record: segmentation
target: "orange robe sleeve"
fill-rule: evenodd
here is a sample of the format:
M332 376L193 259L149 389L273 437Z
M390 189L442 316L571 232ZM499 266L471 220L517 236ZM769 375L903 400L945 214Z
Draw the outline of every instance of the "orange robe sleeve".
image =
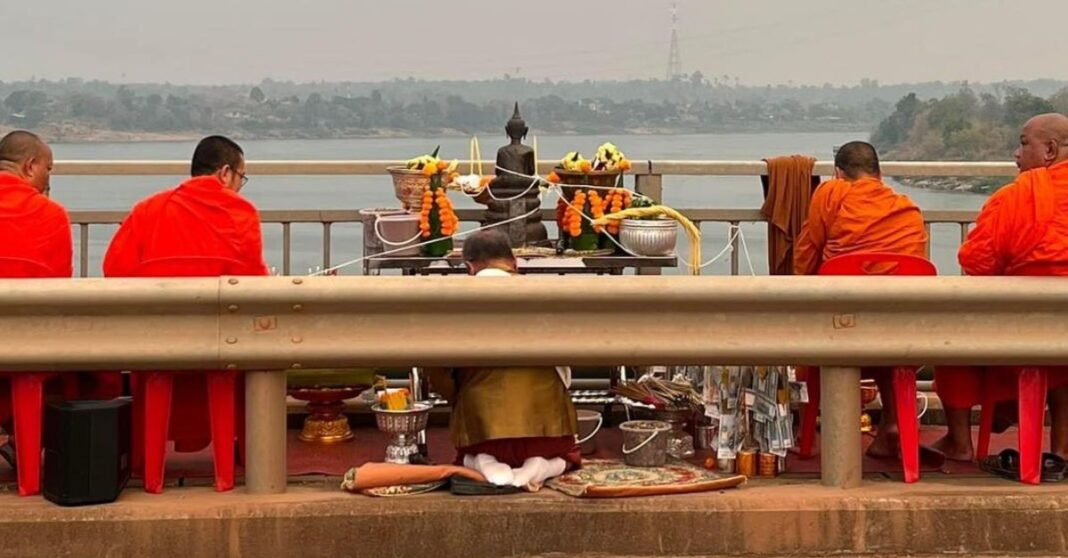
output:
M138 208L136 207L126 217L111 240L103 261L103 272L105 277L131 277L141 262L141 252L139 244L139 239L135 232L139 220L134 216Z
M828 182L816 189L810 202L808 214L794 247L794 263L793 267L795 275L813 275L817 273L822 261L822 256L826 240L826 234L829 220L826 209L829 191L832 187Z
M1007 234L1012 235L1013 231L1004 231L1010 221L1006 218L1013 210L1010 186L995 193L984 205L980 212L975 225L958 251L958 261L966 275L981 276L1002 275L1008 264L1005 254L999 248L999 240Z
M45 252L47 260L45 264L54 272L54 277L68 278L73 276L73 247L71 223L67 212L63 209L56 206L53 216L49 219L44 232L47 238Z

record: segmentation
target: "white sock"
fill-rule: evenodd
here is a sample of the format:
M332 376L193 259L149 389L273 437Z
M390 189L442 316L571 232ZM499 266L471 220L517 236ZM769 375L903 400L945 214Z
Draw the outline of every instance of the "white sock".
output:
M480 454L471 459L470 456L465 456L465 465L478 471L492 484L499 486L504 486L511 485L514 480L514 475L512 469L506 465L499 462L492 456L487 454ZM470 457L471 465L467 464Z
M532 457L525 460L524 464L519 468L513 470L514 474L514 478L513 485L517 487L525 487L548 466L548 461L541 457Z
M547 480L561 475L566 470L567 464L562 458L555 458L547 460L541 457L533 457L526 460L521 468L516 470L514 486L521 486L532 492L538 491ZM520 484L520 480L525 481Z

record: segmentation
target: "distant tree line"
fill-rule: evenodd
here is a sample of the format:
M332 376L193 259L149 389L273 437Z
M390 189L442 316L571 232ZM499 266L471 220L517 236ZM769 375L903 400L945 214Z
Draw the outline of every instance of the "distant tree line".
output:
M931 100L956 91L970 91L976 106L986 106L986 98L1011 98L1024 84L933 83L883 86L871 79L849 86L745 86L730 76L707 77L697 72L687 77L667 80L557 82L508 77L479 81L430 81L403 79L384 82L298 83L267 80L255 85L194 86L166 84L117 84L73 78L55 81L0 82L0 125L40 129L62 139L76 139L92 130L144 133L196 134L209 131L227 133L244 138L316 138L388 135L421 135L499 131L511 113L512 103L518 100L532 130L550 133L693 132L865 130L879 125L879 142L891 146L914 121L899 101L896 111L893 102L906 92L915 91L911 103L925 107ZM1053 92L1067 84L1045 80L1026 83L1035 90ZM953 137L949 144L967 143L966 138Z
M1020 128L1028 119L1038 114L1053 112L1068 114L1068 87L1046 97L1038 96L1023 88L1011 87L999 88L995 91L978 93L969 87L965 87L940 99L921 100L914 92L904 96L897 102L893 112L877 125L871 137L873 143L880 151L884 159L909 160L988 161L1010 160L1018 142ZM1003 183L1004 179L972 179L957 181L976 190L987 191Z

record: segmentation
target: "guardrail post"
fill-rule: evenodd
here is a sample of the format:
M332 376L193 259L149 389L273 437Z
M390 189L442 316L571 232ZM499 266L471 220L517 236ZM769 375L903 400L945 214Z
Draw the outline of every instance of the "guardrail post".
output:
M635 191L651 198L661 204L663 198L662 175L656 174L635 174ZM660 275L663 271L659 268L638 268L635 272L639 275Z
M285 371L250 371L245 374L246 390L246 444L245 483L247 492L251 494L276 494L285 492L287 479L286 462L286 377Z
M839 488L855 488L861 485L862 455L859 390L861 371L856 367L821 367L821 432L820 437L821 483L825 486Z

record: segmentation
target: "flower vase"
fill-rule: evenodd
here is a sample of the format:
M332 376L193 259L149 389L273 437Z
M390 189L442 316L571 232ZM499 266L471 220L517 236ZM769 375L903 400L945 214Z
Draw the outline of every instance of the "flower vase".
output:
M577 237L571 237L569 243L571 249L582 252L599 250L601 238L601 234L592 231L588 232L585 231Z
M430 237L423 240L428 243L421 246L421 252L423 256L440 258L448 255L453 250L453 242L452 237L442 234L442 221L439 207L435 203L431 209L429 215ZM439 190L443 190L442 179L442 173L436 173L430 177L430 181L429 190L436 193Z

